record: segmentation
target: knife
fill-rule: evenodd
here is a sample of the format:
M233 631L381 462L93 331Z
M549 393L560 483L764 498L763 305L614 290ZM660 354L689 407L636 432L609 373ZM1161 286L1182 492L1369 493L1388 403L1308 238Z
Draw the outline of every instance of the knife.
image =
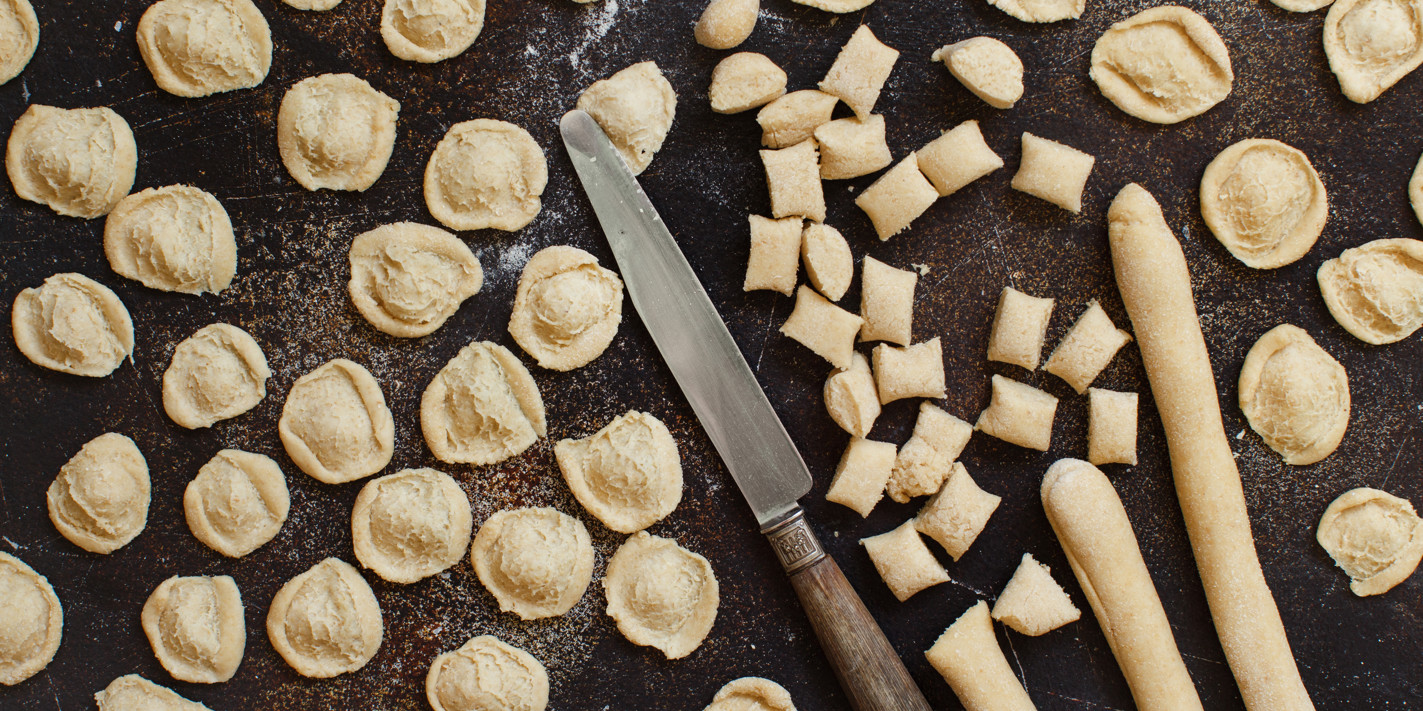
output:
M813 479L720 316L662 220L607 136L588 113L575 109L560 120L564 144L618 263L630 300L773 547L853 708L857 711L929 711L929 707L898 656L833 559L827 555L806 521L797 499L809 492Z

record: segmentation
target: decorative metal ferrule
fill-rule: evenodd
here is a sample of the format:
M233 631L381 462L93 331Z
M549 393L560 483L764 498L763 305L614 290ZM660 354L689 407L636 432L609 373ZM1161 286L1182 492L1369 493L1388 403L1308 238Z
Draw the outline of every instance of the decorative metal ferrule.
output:
M785 571L792 575L816 563L825 557L826 553L805 520L803 511L798 507L786 517L763 528L762 532L770 541Z

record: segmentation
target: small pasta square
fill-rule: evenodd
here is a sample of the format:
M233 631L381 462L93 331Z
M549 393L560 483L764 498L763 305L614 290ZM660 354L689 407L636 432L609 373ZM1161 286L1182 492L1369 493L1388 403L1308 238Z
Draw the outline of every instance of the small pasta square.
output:
M872 353L873 365L877 387L882 404L909 397L944 398L946 387L945 376L940 339L936 337L928 341L902 348L884 344L877 346Z
M981 600L966 611L942 634L925 654L930 664L948 683L964 707L973 711L1031 711L1035 706L1003 654L994 631L987 603Z
M1011 183L1011 187L1050 202L1074 213L1080 213L1082 194L1095 161L1093 156L1065 145L1024 132L1022 136L1022 155L1019 168Z
M1052 426L1058 401L1056 397L1036 388L995 374L992 378L992 393L989 407L981 413L975 425L975 429L1006 442L1041 451L1047 451L1051 443Z
M836 96L847 104L859 118L866 118L870 115L899 55L898 51L885 45L879 41L867 26L862 25L853 34L840 51L826 76L819 84L820 91Z
M962 463L955 463L949 476L940 489L925 505L916 517L915 526L919 532L937 542L956 562L966 553L984 528L1001 501L1001 497L981 490Z
M851 179L872 173L889 166L893 159L887 144L884 116L872 115L864 119L848 118L832 120L815 129L814 137L821 149L820 163L821 179L826 180Z
M817 146L812 138L784 149L760 151L768 184L773 217L780 218L798 216L822 222L825 217L825 202L819 172Z
M1080 619L1081 614L1061 585L1051 576L1049 568L1038 561L1030 553L1024 553L1019 566L996 600L991 611L991 617L1023 635L1039 636Z
M945 480L951 473L954 462L962 452L973 432L972 426L929 402L922 402L912 435L900 451L887 486L890 497L897 502L904 503L914 497L929 495L940 489Z
M925 588L945 582L950 579L945 569L937 561L914 527L914 521L910 520L889 532L861 540L881 577L898 600L903 602Z
M785 323L779 329L781 333L797 341L825 359L840 371L852 367L855 340L862 322L861 318L837 306L807 286L801 285L798 290L795 307Z
M916 271L897 269L867 255L863 261L861 269L861 317L865 320L860 335L864 341L880 340L907 346L911 341L914 297L918 276Z
M835 107L838 103L838 98L820 91L811 89L791 92L771 102L758 111L756 119L762 130L762 146L775 149L789 147L811 138L818 127L830 121Z
M1089 388L1088 461L1094 465L1117 463L1131 465L1137 465L1138 405L1138 394L1128 392L1119 392L1097 388Z
M1040 362L1041 354L1054 303L1054 299L1029 296L1009 286L1004 288L1001 293L991 330L987 353L988 360L1002 362L1020 366L1030 371L1035 370Z
M1051 354L1043 369L1064 380L1079 394L1084 393L1092 382L1107 366L1122 347L1133 339L1125 330L1118 329L1097 301L1092 300L1086 310Z
M814 288L831 301L840 301L852 282L854 272L853 257L847 242L841 233L833 227L819 222L812 222L805 225L801 240L801 255L805 265L808 278Z
M869 216L879 238L883 241L905 229L929 208L939 196L938 192L919 170L916 154L911 153L899 163L882 175L856 198L855 203Z
M886 481L893 466L897 450L894 444L855 437L848 445L840 460L826 496L827 500L848 507L866 518L882 497Z
M937 190L940 196L948 196L974 181L1003 167L1004 162L985 142L977 121L971 120L960 124L926 145L917 152L919 168Z
M748 215L751 242L746 274L743 284L743 291L762 290L772 290L787 295L792 295L796 287L802 239L802 218L793 217L776 220L756 215Z
M868 358L856 351L852 356L852 366L846 370L833 372L828 378L824 386L823 393L826 408L833 421L852 436L864 438L868 435L881 411L881 406Z
M738 113L762 106L784 95L787 82L787 74L765 55L752 52L739 52L730 55L721 60L713 70L708 93L712 110L717 113L726 114Z

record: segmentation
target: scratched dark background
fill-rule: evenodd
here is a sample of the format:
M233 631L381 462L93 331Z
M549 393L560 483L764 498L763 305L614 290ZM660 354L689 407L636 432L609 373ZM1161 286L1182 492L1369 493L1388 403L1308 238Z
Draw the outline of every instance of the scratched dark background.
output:
M1085 454L1086 401L1053 377L983 361L991 313L1003 285L1058 299L1049 334L1049 349L1093 297L1126 326L1108 262L1103 213L1120 185L1135 180L1150 188L1183 238L1232 442L1238 454L1262 563L1317 708L1423 709L1423 575L1377 598L1359 599L1312 538L1319 514L1343 490L1368 484L1423 504L1422 338L1371 348L1330 320L1312 275L1340 250L1382 237L1423 237L1403 190L1419 153L1423 75L1410 76L1369 106L1348 103L1328 70L1320 40L1324 12L1295 16L1259 0L1194 2L1229 45L1237 79L1229 98L1204 116L1169 128L1141 123L1106 102L1087 78L1089 49L1104 29L1150 3L1093 1L1082 20L1033 27L977 1L884 0L846 17L770 0L744 49L764 52L789 72L791 90L813 87L859 22L903 53L880 101L896 160L962 120L975 118L1008 167L935 204L908 232L881 244L851 198L873 178L826 184L830 223L845 232L856 255L930 268L917 290L915 339L943 336L951 412L971 422L987 401L989 374L1003 372L1062 396L1051 453L1039 454L975 436L963 459L981 485L1005 498L974 548L949 569L955 581L895 603L856 541L896 526L921 506L883 501L867 521L822 498L846 438L824 414L820 394L827 364L775 331L791 310L789 297L740 289L747 248L745 214L769 212L753 115L714 116L705 100L709 74L722 54L695 45L690 33L702 3L607 0L584 6L561 0L495 1L477 43L459 58L428 66L394 59L379 40L377 0L347 0L329 13L302 13L272 0L255 0L273 29L273 70L260 87L190 101L157 91L133 40L144 2L35 0L43 35L28 70L0 89L0 117L10 123L32 102L68 107L110 105L132 125L140 153L135 189L185 182L215 193L230 213L238 235L239 274L228 292L200 298L148 290L111 272L101 251L102 220L69 220L0 189L0 303L58 271L80 271L113 288L130 308L138 337L133 362L97 381L49 372L24 360L4 328L0 342L0 544L50 578L65 606L64 644L48 670L0 694L2 709L84 709L111 679L134 671L219 709L422 709L429 660L475 634L492 633L531 652L549 668L552 709L701 709L724 681L754 673L784 683L802 710L847 708L771 553L632 310L607 354L572 374L533 369L549 410L550 438L501 465L477 468L436 463L419 436L417 400L434 373L470 339L490 339L516 349L505 328L520 267L537 248L571 243L612 261L557 138L556 121L589 83L638 60L657 59L681 97L672 135L642 178L803 452L817 483L805 502L814 526L881 623L935 709L960 706L921 654L969 604L999 592L1025 551L1048 563L1084 613L1082 620L1038 639L999 630L1000 643L1039 709L1131 709L1131 696L1040 509L1037 484L1052 460ZM275 654L264 633L265 610L280 584L328 555L353 561L347 516L361 484L326 486L301 473L283 453L274 427L291 382L332 357L350 357L372 369L396 417L396 453L389 469L431 465L454 474L472 497L477 524L502 507L551 504L586 521L598 551L597 577L620 539L584 513L568 493L551 458L550 441L589 434L626 409L649 410L668 423L680 445L687 482L681 507L651 529L709 557L721 583L721 612L705 645L675 663L620 638L597 582L565 618L524 624L500 612L466 565L409 587L372 581L385 616L385 644L364 670L328 681L302 679ZM486 285L436 334L416 341L387 337L364 323L346 298L347 246L358 233L398 219L430 223L420 182L428 155L450 124L480 116L508 120L527 128L547 153L551 175L541 215L521 233L463 233L486 267ZM1223 147L1248 137L1278 137L1307 152L1328 187L1332 214L1318 245L1296 264L1270 273L1243 268L1209 235L1198 214L1197 185L1205 165ZM1160 427L1134 345L1126 348L1097 383L1142 392L1140 466L1110 468L1206 708L1242 708L1216 640L1178 511ZM1245 425L1235 401L1239 364L1258 335L1284 321L1303 326L1350 371L1354 410L1344 445L1320 465L1286 468ZM308 75L354 71L402 103L397 145L384 176L365 194L304 191L286 174L275 147L275 113L285 89ZM47 520L43 490L79 445L108 430L133 436L150 463L154 492L146 531L110 556L87 554L60 537ZM242 589L249 635L244 664L229 684L177 684L158 665L139 627L140 606L158 582L174 574L230 574ZM223 559L190 536L181 512L181 491L204 461L226 446L273 455L288 475L292 516L275 540L242 560ZM159 381L177 342L215 320L243 326L263 345L275 374L256 410L205 431L183 431L159 407ZM998 36L1018 52L1027 68L1025 97L1012 111L995 111L973 97L928 57L940 44L980 34ZM1097 155L1080 216L1008 189L1025 129ZM908 437L916 402L889 405L872 437L901 443Z

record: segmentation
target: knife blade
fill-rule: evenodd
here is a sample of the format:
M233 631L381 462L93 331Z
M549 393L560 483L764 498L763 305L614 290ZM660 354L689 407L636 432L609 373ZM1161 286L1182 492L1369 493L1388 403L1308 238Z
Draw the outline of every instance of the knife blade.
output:
M797 499L809 492L812 481L809 471L711 301L664 222L604 132L590 115L577 109L563 116L560 129L568 154L610 244L631 301L676 380L776 552L853 707L859 711L929 711L929 707L888 640L833 560L827 555L804 518Z

